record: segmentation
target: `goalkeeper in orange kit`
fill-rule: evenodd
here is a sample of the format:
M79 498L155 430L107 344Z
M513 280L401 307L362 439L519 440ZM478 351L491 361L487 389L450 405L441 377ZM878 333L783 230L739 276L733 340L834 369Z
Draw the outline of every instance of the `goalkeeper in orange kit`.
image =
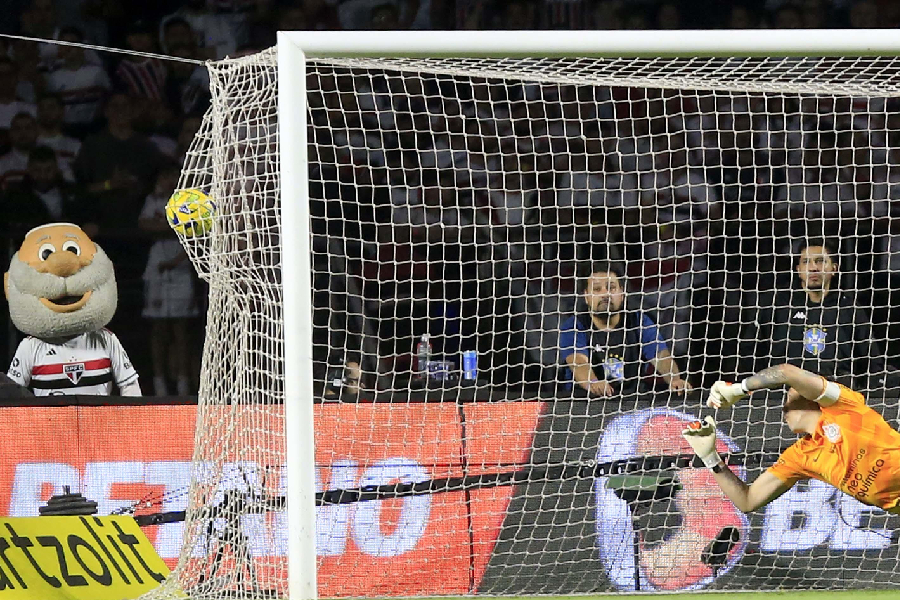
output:
M712 471L719 486L740 511L749 512L764 506L784 493L800 480L815 478L830 484L863 503L900 514L900 434L888 425L880 414L866 405L862 394L792 365L784 364L765 369L735 385L720 380L712 386L707 405L717 409L729 407L757 390L789 386L783 408L785 421L790 429L803 436L780 455L779 460L748 485L734 474L723 462L716 451L715 421L709 416L697 427L685 429L683 434L695 452Z

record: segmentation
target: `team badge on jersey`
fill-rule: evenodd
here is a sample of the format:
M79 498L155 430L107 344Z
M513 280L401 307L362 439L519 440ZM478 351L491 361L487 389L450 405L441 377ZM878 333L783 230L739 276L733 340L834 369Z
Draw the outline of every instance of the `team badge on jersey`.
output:
M603 362L603 366L607 381L608 380L613 380L620 381L624 380L624 362L617 356L610 356Z
M804 350L814 356L817 356L825 350L826 340L827 335L825 330L817 327L812 327L805 330L803 337Z
M833 423L827 423L823 425L823 432L826 438L832 443L837 443L841 438L841 433L840 428L837 424Z
M63 371L65 375L72 383L77 385L85 371L85 364L83 363L64 364Z

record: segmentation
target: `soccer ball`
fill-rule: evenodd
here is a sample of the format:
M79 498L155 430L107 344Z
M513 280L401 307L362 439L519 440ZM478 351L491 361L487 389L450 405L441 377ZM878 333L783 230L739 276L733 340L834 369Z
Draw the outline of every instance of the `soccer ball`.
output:
M165 209L167 221L171 228L181 235L187 237L203 236L211 230L216 209L215 204L212 199L199 189L181 189L174 192L168 201Z

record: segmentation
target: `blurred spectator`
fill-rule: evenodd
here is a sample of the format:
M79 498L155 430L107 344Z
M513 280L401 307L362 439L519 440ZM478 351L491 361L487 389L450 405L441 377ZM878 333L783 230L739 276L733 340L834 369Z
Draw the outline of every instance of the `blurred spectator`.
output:
M198 44L195 33L191 25L185 18L178 16L172 16L160 24L160 46L163 52L170 53L172 48L181 47L189 47L196 51Z
M264 44L260 47L264 48L275 44L274 31L271 26L275 20L276 0L210 0L214 12L223 16L229 21L238 49L251 45L256 45L260 42L271 37L271 44Z
M760 20L759 15L754 12L748 5L740 4L732 4L730 8L729 15L726 26L729 29L754 29L760 27Z
M9 187L0 197L0 205L11 229L17 234L23 234L35 227L48 223L65 221L74 222L80 219L79 207L74 187L63 180L57 162L57 158L52 149L45 146L38 146L29 153L26 175L20 182Z
M676 356L686 356L691 335L691 311L694 306L693 297L696 290L707 284L707 267L706 256L708 244L706 229L701 226L693 228L687 223L676 224L656 222L652 220L641 228L629 227L626 231L628 273L634 280L641 291L640 299L642 308L648 313L654 315L663 340L669 341Z
M754 372L760 368L759 360L768 365L784 361L859 389L869 389L874 382L878 388L884 383L867 381L867 375L883 379L885 367L881 353L871 334L871 326L867 312L855 303L853 296L837 288L838 254L836 241L828 238L810 238L803 241L795 262L797 288L775 292L774 298L764 297L759 300L755 318L744 320L751 323L742 332L738 356L743 357L742 372Z
M95 127L100 107L105 96L111 88L111 81L105 70L98 66L86 63L84 49L72 46L60 46L58 52L62 62L61 66L47 76L47 91L59 95L64 103L64 122L66 130L77 137L82 137L92 131ZM74 28L68 27L61 30L60 40L72 42L83 42L83 37L80 31Z
M35 102L36 98L45 89L45 71L39 61L38 50L38 45L33 42L24 40L12 40L8 55L15 63L17 79L16 88L16 95L19 99L31 103Z
M37 109L37 120L38 130L37 145L46 146L54 150L62 176L69 183L74 183L75 179L72 166L82 144L78 139L65 135L62 130L64 114L64 107L59 95L48 94L39 99Z
M401 24L400 17L400 12L396 5L389 3L383 3L372 8L369 13L368 29L379 30L393 30L408 29L408 23Z
M182 61L172 61L167 66L168 72L165 87L167 105L176 117L191 115L201 115L205 112L210 98L208 73L205 67ZM165 42L169 49L169 53L180 58L198 59L197 48L191 28L185 20L173 17L164 27Z
M841 217L866 216L867 207L857 201L851 173L837 166L837 150L833 145L833 136L822 136L822 147L810 147L803 150L803 165L790 166L787 170L787 184L776 191L774 199L773 212L776 218L784 218L829 219Z
M656 28L662 30L670 29L674 30L682 28L681 12L677 4L669 2L665 2L658 7L656 14Z
M775 13L773 27L776 29L799 29L803 27L803 19L799 9L793 5L787 4L777 9Z
M173 157L178 164L182 164L189 149L194 140L195 135L199 130L203 120L198 116L192 116L184 119L176 140L175 152Z
M341 30L341 25L337 7L333 0L307 0L302 4L311 30Z
M501 21L498 25L496 29L521 30L532 30L538 28L538 6L536 1L532 0L513 0L501 3L503 10Z
M717 190L706 182L702 172L687 165L687 150L659 151L654 157L654 170L641 175L641 201L644 225L641 229L629 228L626 234L632 243L627 246L628 273L641 283L643 309L655 313L656 321L666 340L671 340L674 353L680 356L686 354L690 333L690 315L693 289L706 285L708 225L710 219L717 219L723 214Z
M879 5L873 0L855 0L851 5L849 11L849 28L870 29L879 28L883 26L879 19Z
M649 21L647 16L645 7L638 5L633 5L630 10L625 16L623 29L628 30L643 30L650 29Z
M162 158L158 151L146 137L135 132L132 125L134 119L132 102L125 94L115 93L108 98L104 109L107 125L102 131L86 138L74 165L76 178L86 191L90 199L95 225L101 228L125 228L134 226L143 201L154 183Z
M278 14L277 27L277 31L301 31L310 29L310 24L306 11L303 6L291 5L282 7Z
M384 30L430 29L430 20L431 0L349 0L339 4L338 11L341 27L348 30L359 29Z
M6 189L25 178L27 169L29 154L35 148L38 132L36 118L27 112L21 112L14 117L9 130L10 150L0 157L0 190Z
M592 24L592 28L600 30L617 30L624 29L624 18L623 20L624 6L622 0L601 0L594 5L591 16Z
M637 392L641 387L641 379L646 373L646 364L651 364L672 390L682 392L693 387L680 376L680 371L652 320L639 310L628 310L626 303L626 292L622 284L624 271L614 265L603 262L591 266L591 273L580 288L581 294L576 301L576 312L560 326L559 357L563 364L562 377L577 390L582 390L592 396L603 397Z
M830 24L830 11L832 6L831 2L824 0L803 0L800 6L802 7L802 19L804 28L813 29L820 29L824 28Z
M594 154L588 157L585 171L560 172L556 182L556 205L560 207L583 207L592 206L597 207L633 209L639 207L638 180L634 172L622 172L617 166L614 155Z
M133 17L134 3L129 3L126 10L122 0L66 0L58 2L56 8L60 23L77 27L84 33L86 38L99 45L110 45L120 48L122 40L120 36L121 26ZM88 62L93 62L89 55Z
M171 155L174 151L175 142L166 133L174 135L178 115L170 108L166 85L168 77L168 67L159 59L150 57L126 55L120 59L115 71L116 88L123 91L135 102L135 129L148 134L163 154ZM139 20L130 26L126 35L126 43L129 50L144 53L158 53L156 30L147 21Z
M58 39L60 20L57 14L54 0L31 0L30 6L21 13L20 20L21 35L31 37L51 40ZM41 64L48 70L54 68L57 55L58 47L53 44L38 44Z
M15 64L10 58L0 55L0 129L8 129L13 119L17 114L25 112L35 116L37 111L33 103L24 101L17 95L18 83L17 69Z
M640 184L641 192L641 205L655 210L655 222L662 224L671 223L690 223L694 226L703 227L705 222L711 218L716 219L722 215L722 207L717 190L707 182L702 170L687 164L687 152L684 148L667 151L658 151L653 157L653 169L641 174Z
M535 28L542 29L571 30L586 29L587 15L590 4L588 0L562 0L556 1L542 2L543 8L543 16L538 18L541 25Z
M171 33L166 31L170 21L177 19L185 21L189 26L194 35L194 40L200 58L219 60L229 55L233 56L238 46L237 39L233 30L231 21L227 15L215 13L208 5L206 0L186 0L179 9L163 18L160 23L160 44L164 53L169 54L174 52L170 41Z
M153 388L155 396L167 396L169 392L169 382L175 382L175 391L180 397L190 394L190 362L187 355L189 347L189 319L196 318L199 314L193 268L184 249L169 227L165 215L165 206L177 183L180 171L175 165L162 167L159 173L153 191L145 200L138 222L140 229L151 234L155 240L151 247L143 275L144 289L143 317L151 320L150 344L153 367Z
M164 86L166 78L166 67L159 59L132 55L125 55L120 61L115 71L116 81L119 88L133 98L139 99L160 100L164 98ZM136 52L147 53L155 53L159 52L154 28L146 21L138 20L130 26L126 35L126 44L128 49Z
M456 4L456 28L460 30L482 30L486 21L487 0L470 0L466 1L460 0Z

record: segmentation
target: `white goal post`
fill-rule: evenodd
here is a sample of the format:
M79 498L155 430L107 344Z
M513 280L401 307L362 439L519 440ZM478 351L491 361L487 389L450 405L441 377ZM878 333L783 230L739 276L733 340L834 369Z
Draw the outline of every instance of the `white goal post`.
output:
M559 360L565 321L583 288L572 265L600 258L629 266L654 263L659 270L626 270L626 294L641 302L638 330L660 330L638 344L667 346L696 389L707 383L706 359L715 354L715 369L758 352L760 362L780 356L763 333L732 341L724 331L746 331L744 308L767 309L747 282L766 281L773 293L796 274L792 258L817 222L824 237L846 235L845 253L869 253L841 263L840 273L867 293L869 314L892 292L879 278L895 252L878 237L894 235L894 196L891 100L900 97L900 39L890 30L725 31L279 32L276 51L210 64L214 103L192 148L179 186L207 188L221 209L209 238L182 239L200 275L210 282L210 305L195 459L203 468L194 479L182 556L173 577L194 597L268 598L272 589L305 600L322 595L407 594L399 587L341 586L340 573L317 577L317 565L355 544L387 572L404 569L404 518L423 540L436 513L457 528L433 534L425 565L462 551L455 585L416 588L412 595L505 595L746 588L758 576L762 587L802 586L802 569L824 565L854 573L823 579L822 587L895 585L900 580L889 545L896 522L816 485L801 488L759 520L729 513L720 530L739 537L715 564L700 555L717 534L706 531L676 489L706 489L705 501L722 502L669 435L701 413L700 392L656 401L625 392L608 400L547 396L514 422L511 411L535 402L438 402L316 406L314 362L331 362L332 343L314 342L316 327L334 332L315 323L317 276L322 274L349 313L365 322L371 311L392 310L416 293L401 291L400 269L416 260L378 250L421 244L425 313L404 317L413 322L440 303L442 330L473 288L500 283L500 297L453 318L461 332L471 323L498 323L497 339L453 348L453 355L478 346L479 390L495 379L519 377L538 362L540 383L571 387L569 365ZM778 398L727 415L721 451L735 454L736 473L755 476L789 440L782 428ZM422 329L361 334L388 349L368 351L372 387L404 393L411 383L395 381ZM285 495L287 520L261 525L252 509L220 499L236 464L281 478L240 474L248 493L279 491ZM371 462L317 464L314 440L343 433L341 422L368 448L392 447L394 455L373 451ZM680 464L681 475L656 484L675 500L648 516L630 470L637 456L655 473ZM453 417L460 464L414 463L400 448L441 445L432 430ZM379 508L339 508L325 517L312 508L331 492L374 493ZM378 521L382 503L402 501L391 533L370 544L364 533L391 529ZM384 194L388 218L364 216L360 191ZM447 264L460 270L452 279L458 303L433 301ZM241 541L215 531L230 517L264 541ZM330 269L366 245L354 274L329 280ZM644 249L669 243L674 247L670 274ZM887 351L874 353L857 377L881 378ZM445 489L462 496L454 508L415 500ZM471 496L471 490L518 484L502 501ZM392 179L391 170L418 151L413 177ZM348 175L310 181L313 161ZM385 140L397 131L428 142L411 148ZM415 220L398 190L436 216ZM649 358L665 386L677 377L655 355ZM746 278L729 276L728 269L744 265L745 241L753 259ZM819 326L802 342L815 351L829 339ZM382 490L398 482L426 487L392 495ZM380 279L382 296L365 297L366 279ZM487 356L498 343L510 352L499 366ZM605 576L603 587L591 580L591 560ZM410 578L434 578L445 572L434 567ZM337 208L314 215L313 199ZM310 185L346 190L316 196ZM864 169L886 175L859 183ZM271 561L263 546L270 542L281 554ZM801 510L826 504L825 517ZM226 561L213 539L231 545ZM339 533L323 539L323 522ZM340 162L357 151L368 159ZM876 409L897 408L882 398ZM843 106L863 97L863 108ZM335 245L313 246L315 236Z

